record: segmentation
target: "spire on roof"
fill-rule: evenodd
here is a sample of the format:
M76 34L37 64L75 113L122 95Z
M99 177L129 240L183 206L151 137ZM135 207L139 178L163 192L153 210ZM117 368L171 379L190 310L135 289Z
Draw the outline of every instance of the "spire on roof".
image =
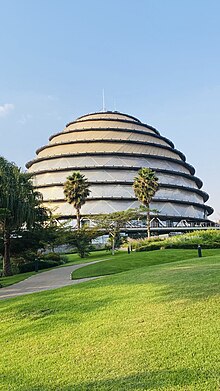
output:
M106 111L105 104L105 92L103 87L102 98L102 103L103 103L102 107L102 111L105 112Z

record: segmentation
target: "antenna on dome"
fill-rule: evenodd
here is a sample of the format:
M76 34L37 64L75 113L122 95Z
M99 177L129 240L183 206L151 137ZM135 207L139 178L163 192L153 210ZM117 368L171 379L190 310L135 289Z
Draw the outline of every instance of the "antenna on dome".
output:
M102 111L105 112L106 111L105 104L105 92L103 88L102 97L103 104L102 107Z
M116 109L116 99L114 99L114 111L118 111Z

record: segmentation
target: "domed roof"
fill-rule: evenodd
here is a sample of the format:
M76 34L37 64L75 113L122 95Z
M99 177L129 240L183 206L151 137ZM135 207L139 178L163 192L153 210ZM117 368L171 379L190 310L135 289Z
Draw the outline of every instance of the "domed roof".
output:
M63 184L68 176L74 171L80 171L88 178L91 188L91 194L86 203L82 208L82 213L87 214L106 213L135 207L139 205L132 188L133 179L141 167L150 167L155 171L159 179L160 187L152 202L151 209L158 209L160 219L167 221L178 221L182 219L197 221L203 221L212 213L213 209L203 203L208 200L208 195L201 190L202 184L201 180L195 176L195 169L187 163L184 154L175 148L173 143L168 139L160 135L159 131L153 127L143 123L135 117L115 111L108 111L88 114L80 117L74 121L67 124L64 130L51 136L48 145L42 147L37 150L37 158L27 164L28 170L34 174L34 182L38 190L42 192L45 204L54 208L65 219L75 214L73 208L65 201L63 191Z

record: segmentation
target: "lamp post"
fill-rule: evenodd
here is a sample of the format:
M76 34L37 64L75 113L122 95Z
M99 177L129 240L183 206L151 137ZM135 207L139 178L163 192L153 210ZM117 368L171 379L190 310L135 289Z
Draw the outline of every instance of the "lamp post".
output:
M38 258L35 258L34 262L35 266L35 272L38 272Z

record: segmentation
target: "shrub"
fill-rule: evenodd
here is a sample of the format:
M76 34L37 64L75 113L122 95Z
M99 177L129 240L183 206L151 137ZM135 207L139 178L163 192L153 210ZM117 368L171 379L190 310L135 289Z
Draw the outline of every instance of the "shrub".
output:
M43 259L47 261L53 261L62 263L61 262L61 258L60 254L53 252L48 253L43 255Z
M20 269L21 265L25 265L23 264L27 263L26 259L23 258L25 257L12 257L11 259L11 263L12 273L14 274L18 274L20 273Z
M161 247L161 243L160 243L154 242L156 243L149 243L149 245L141 246L137 248L136 249L137 252L148 251L159 250Z
M151 238L150 240L144 239L140 239L132 242L132 246L138 251L148 251L157 250L161 248L161 247L165 248L182 249L196 249L200 244L204 248L220 248L220 231L216 230L209 230L205 231L196 231L191 233L173 236L168 238L163 239L157 238Z
M58 266L59 264L59 262L53 261L48 260L48 261L47 261L42 260L38 261L38 269L41 270ZM35 262L30 262L28 263L27 263L19 265L19 271L20 273L24 273L28 272L35 271Z

